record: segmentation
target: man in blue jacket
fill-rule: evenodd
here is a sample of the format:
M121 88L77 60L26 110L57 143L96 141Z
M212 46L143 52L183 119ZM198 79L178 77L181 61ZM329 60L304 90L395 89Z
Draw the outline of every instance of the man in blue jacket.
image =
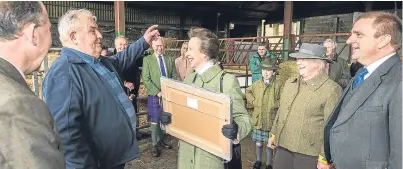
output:
M111 57L100 57L102 36L96 23L96 18L90 11L83 9L69 11L61 17L58 27L61 42L63 46L60 57L55 61L46 76L43 85L44 100L48 105L52 115L56 122L63 146L67 169L123 169L126 163L140 156L139 148L137 142L134 128L136 124L134 108L124 91L120 76L134 66L136 61L149 46L152 39L159 35L156 25L152 26L145 32L144 36L121 52Z

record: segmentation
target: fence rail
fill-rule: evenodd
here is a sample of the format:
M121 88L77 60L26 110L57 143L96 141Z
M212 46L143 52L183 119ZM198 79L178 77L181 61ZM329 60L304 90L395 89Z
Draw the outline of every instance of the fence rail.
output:
M217 60L223 63L230 64L236 63L237 64L247 64L249 56L254 52L256 52L259 43L265 43L267 48L271 51L275 53L278 59L282 59L283 47L283 36L271 36L267 37L256 37L234 38L227 38L219 39L219 54ZM344 43L350 35L350 33L336 33L334 34L314 34L292 35L292 50L297 51L302 43L312 43L321 44L324 40L329 38L333 39L338 43ZM166 43L166 51L168 55L175 56L179 56L180 49L182 45L187 40L181 40L169 39Z

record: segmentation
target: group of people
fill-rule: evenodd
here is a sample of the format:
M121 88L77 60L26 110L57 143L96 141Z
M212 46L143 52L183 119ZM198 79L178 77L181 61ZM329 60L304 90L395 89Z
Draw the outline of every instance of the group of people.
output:
M133 104L136 93L128 94L125 88L132 90L138 87L132 73L138 72L137 61L142 58L142 78L148 94L148 111L150 116L152 135L152 156L159 156L161 148L168 149L172 147L164 142L161 125L169 125L173 119L170 112L164 112L161 105L160 76L168 77L231 96L233 105L233 123L222 127L221 133L233 143L233 156L231 161L225 161L202 149L183 141L179 142L178 169L231 169L242 168L240 143L252 130L252 138L256 143L257 160L253 168L261 168L263 147L266 143L266 168L282 169L305 168L327 169L332 168L342 169L381 168L402 169L402 97L401 74L402 62L395 52L401 48L402 22L395 15L379 12L366 13L359 17L347 42L352 47L352 57L363 65L352 79L348 74L346 63L325 48L335 49L335 43L327 40L324 45L302 44L298 52L289 55L297 61L287 61L279 65L269 52L260 52L256 55L252 73L259 73L243 95L236 76L224 72L216 60L219 50L219 41L215 34L204 28L193 28L188 32L189 42L182 45L181 57L175 59L164 54L164 40L159 34L157 25L152 25L136 43L128 44L124 37L117 37L116 53L111 56L102 56L101 33L96 22L96 17L89 10L81 9L70 10L61 17L58 24L59 38L63 46L60 57L52 64L43 81L43 101L34 95L24 80L24 76L38 70L51 45L51 24L44 4L39 2L2 1L0 5L0 59L1 94L0 99L0 168L11 169L15 168L52 169L72 168L99 169L123 169L126 163L141 156L136 137L136 109ZM245 96L254 107L252 118L247 112L243 100ZM296 73L282 74L283 65L294 65ZM151 46L154 53L143 58L143 53Z
M330 39L325 40L322 45L302 43L298 52L289 55L297 60L289 60L278 65L275 58L267 50L264 44L260 44L257 52L249 58L250 68L253 84L247 88L245 93L248 103L254 106L252 116L253 124L252 139L256 144L256 161L253 168L258 169L262 168L262 157L263 145L267 142L266 153L266 169L310 169L314 168L323 169L335 168L339 169L362 168L402 168L402 97L401 74L402 62L397 52L401 47L402 22L396 15L380 12L363 13L354 24L349 38L346 43L351 46L351 58L357 61L350 71L346 60L338 56L336 52L337 43Z

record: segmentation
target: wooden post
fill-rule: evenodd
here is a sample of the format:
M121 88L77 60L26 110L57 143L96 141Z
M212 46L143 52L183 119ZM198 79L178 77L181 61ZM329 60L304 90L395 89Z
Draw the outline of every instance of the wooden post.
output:
M115 19L115 28L116 36L125 36L125 10L124 1L114 1L114 5Z
M293 4L293 2L291 1L287 1L285 2L284 11L284 30L283 50L283 61L289 60L288 59L288 57L291 50L291 38L292 22Z

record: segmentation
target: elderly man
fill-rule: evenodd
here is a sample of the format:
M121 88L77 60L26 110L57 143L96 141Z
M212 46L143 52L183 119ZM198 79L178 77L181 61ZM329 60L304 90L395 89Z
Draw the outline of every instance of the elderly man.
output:
M130 70L126 75L122 75L124 76L124 86L130 91L129 94L129 98L130 100L134 100L136 95L136 90L138 93L138 89L139 83L135 83L136 79L139 79L139 71L138 67L133 67L133 70ZM127 48L128 40L123 36L119 36L115 38L115 48L116 52L121 52L125 49ZM135 107L136 109L136 107L135 103L133 103Z
M137 109L137 100L140 84L140 74L141 70L138 68L141 67L142 58L138 58L136 61L136 66L131 67L130 69L123 74L122 75L124 83L124 85L127 89L128 91L127 92L129 96L129 100L131 100L136 111ZM127 48L128 42L127 38L124 36L119 36L115 38L115 48L116 52L121 52L125 50ZM141 138L141 135L138 129L136 129L136 138L139 139ZM139 124L137 123L136 128Z
M331 62L325 55L326 49L320 45L303 43L300 48L299 52L290 54L290 56L295 58L300 75L289 78L285 83L282 89L279 109L272 128L272 134L269 140L269 146L277 149L274 159L274 169L327 169L331 167L323 159L324 155L323 144L323 136L322 132L324 128L325 123L337 102L342 91L341 87L336 83L330 79L324 71L326 65L326 61Z
M338 169L366 169L370 168L383 169L402 169L402 62L396 52L401 48L402 40L402 22L396 15L380 12L363 13L353 25L352 34L347 41L347 44L351 45L352 51L352 57L365 66L359 70L353 80L348 85L344 93L326 124L325 133L325 147L327 160L333 164Z
M249 58L249 67L252 74L252 83L253 83L258 80L261 80L262 76L261 72L261 68L259 66L264 59L267 58L274 58L276 57L275 53L269 51L266 46L269 43L262 43L264 42L258 44L258 51L253 53Z
M47 53L51 44L50 23L46 9L43 3L34 1L30 2L6 1L1 1L0 6L0 79L1 83L0 90L0 168L5 169L21 169L25 168L36 169L61 169L65 167L62 151L58 149L60 143L59 138L54 128L54 122L48 109L42 100L35 96L24 79L24 74L29 74L38 69Z
M118 36L115 38L114 45L115 43L115 48L117 52L120 52L126 49L128 45L128 41L126 37L124 36Z
M337 43L331 39L326 39L324 42L323 46L326 47L326 55L332 62L327 64L326 67L326 71L331 79L337 83L343 88L345 88L349 82L351 78L348 65L346 60L338 56L337 52L336 54Z
M242 168L240 153L240 149L239 141L246 137L251 130L251 118L246 111L241 90L238 81L234 75L224 73L215 60L217 58L219 50L219 42L217 36L207 29L203 28L193 28L188 32L189 38L190 38L186 55L190 62L190 66L196 71L185 78L184 83L191 84L217 92L224 93L230 95L232 99L233 109L232 115L234 120L233 124L229 125L225 125L222 129L222 134L229 139L233 140L234 145L233 150L233 156L230 163L224 163L224 161L216 156L184 141L179 141L178 165L178 169L235 169ZM164 124L168 124L171 122L170 113L163 112L161 118L161 122ZM220 86L222 82L222 89Z
M140 156L139 148L135 138L136 134L134 128L136 124L134 115L135 111L122 86L119 75L123 74L133 67L136 60L147 48L153 37L160 35L153 25L146 32L143 37L123 51L111 57L100 57L102 36L97 25L95 16L88 10L79 9L69 11L60 18L58 29L61 41L63 46L60 57L53 63L45 78L43 85L44 98L57 124L63 144L66 163L66 168L71 169L75 168L96 169L123 169L126 162L130 161Z
M184 42L182 45L179 57L175 59L175 63L177 71L177 79L181 81L183 81L185 78L187 76L193 72L193 70L190 66L190 63L185 54L188 48L188 42Z
M176 79L176 70L174 60L174 58L164 54L164 42L162 37L159 37L152 42L152 46L154 53L145 57L143 61L142 79L145 87L146 87L148 95L148 99L147 108L149 115L151 123L152 151L152 156L157 158L160 154L160 147L166 149L172 148L163 141L163 136L164 136L159 124L159 119L162 108L160 104L161 92L160 78L162 76L174 79Z

